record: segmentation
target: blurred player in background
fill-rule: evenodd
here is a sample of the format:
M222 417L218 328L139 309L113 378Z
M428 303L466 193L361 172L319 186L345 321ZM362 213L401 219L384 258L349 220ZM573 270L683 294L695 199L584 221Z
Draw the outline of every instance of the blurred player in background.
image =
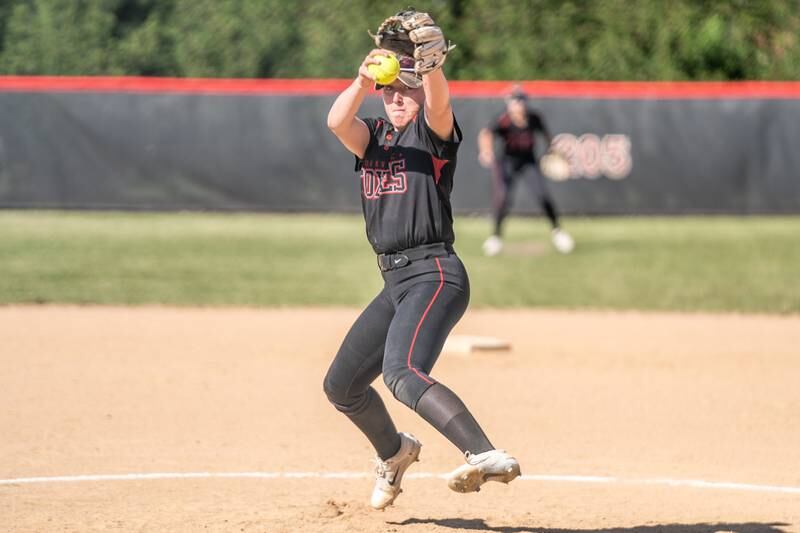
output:
M388 52L376 48L366 56L353 83L336 98L329 112L327 125L356 159L356 170L360 173L362 205L368 239L376 253L385 286L361 314L347 334L324 379L324 389L329 401L364 433L377 453L376 480L371 500L372 507L380 510L395 502L405 470L418 459L421 443L411 434L398 432L381 398L371 384L380 374L395 398L413 410L463 452L467 462L450 474L447 485L456 492L474 492L486 481L509 482L521 473L517 460L502 450L496 450L466 406L453 391L429 375L448 335L468 306L470 288L467 272L453 248L454 236L450 195L453 185L457 154L462 137L451 107L448 83L440 67L444 57L427 59L400 58L401 75L390 84L379 86L368 68ZM449 50L440 30L425 13L402 12L395 17L406 27L419 26L427 39L426 49ZM360 118L355 115L373 86L380 90L387 118Z
M535 142L537 133L544 137L546 146L550 146L552 138L541 116L528 107L527 96L520 86L514 86L506 99L506 110L487 127L480 130L478 138L479 160L481 165L492 170L493 184L493 233L483 244L483 252L489 256L497 255L502 249L502 226L512 204L515 180L527 172L530 177L529 183L543 211L551 224L551 236L554 247L561 253L570 253L574 247L574 242L570 235L561 228L556 207L549 193L543 176L539 168L535 150ZM494 146L497 137L502 141L502 153L496 158Z

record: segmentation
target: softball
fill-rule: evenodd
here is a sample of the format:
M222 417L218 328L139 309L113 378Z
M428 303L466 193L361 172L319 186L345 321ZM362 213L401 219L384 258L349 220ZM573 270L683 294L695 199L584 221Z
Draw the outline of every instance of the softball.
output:
M381 85L390 85L397 77L400 70L400 65L398 59L393 55L390 54L386 56L376 56L377 60L381 62L378 64L370 64L367 68L369 72L374 78L376 82Z

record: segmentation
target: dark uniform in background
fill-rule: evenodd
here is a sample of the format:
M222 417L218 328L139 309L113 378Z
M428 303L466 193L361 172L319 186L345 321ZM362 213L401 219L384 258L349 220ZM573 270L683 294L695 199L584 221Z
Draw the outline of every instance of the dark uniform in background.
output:
M494 255L500 252L502 245L502 225L510 210L513 200L513 193L516 180L523 176L530 176L528 183L536 199L550 222L554 244L559 251L566 253L572 250L571 238L561 229L557 210L538 165L536 141L537 135L545 139L545 148L537 151L544 152L549 147L552 138L540 114L527 107L527 98L524 92L516 88L509 96L506 110L481 132L482 140L479 136L479 147L482 153L482 164L490 167L492 172L493 200L493 234L484 244L484 252L488 255ZM499 139L502 145L501 153L488 160L486 153L489 135L491 135L491 150L495 139Z

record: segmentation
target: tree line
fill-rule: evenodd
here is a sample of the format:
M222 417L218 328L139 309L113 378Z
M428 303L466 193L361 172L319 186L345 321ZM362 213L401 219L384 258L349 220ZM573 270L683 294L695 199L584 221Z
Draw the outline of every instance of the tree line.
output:
M446 70L450 79L677 80L800 80L800 0L427 0L414 3L416 9L429 12L457 47L448 59ZM366 30L375 30L382 19L406 7L407 3L361 0L0 0L0 73L40 75L122 75L249 78L350 77L373 44Z

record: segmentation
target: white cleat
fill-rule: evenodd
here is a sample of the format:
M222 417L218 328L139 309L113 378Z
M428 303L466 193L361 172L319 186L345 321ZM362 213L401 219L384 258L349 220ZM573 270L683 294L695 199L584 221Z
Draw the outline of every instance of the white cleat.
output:
M401 491L401 483L404 473L411 464L419 460L419 455L421 448L421 444L413 435L400 432L401 443L399 451L392 457L384 461L377 457L376 480L370 503L375 510L381 510L392 504Z
M482 247L483 251L486 256L496 256L502 251L503 245L502 239L496 235L492 235L483 243Z
M568 254L573 250L575 245L572 237L564 230L557 228L552 231L551 236L553 244L558 251L563 254Z
M479 491L482 484L488 481L495 481L508 483L520 475L520 466L517 460L503 450L491 450L480 454L474 455L469 452L465 454L466 464L453 471L448 477L448 486L455 492L463 493Z

